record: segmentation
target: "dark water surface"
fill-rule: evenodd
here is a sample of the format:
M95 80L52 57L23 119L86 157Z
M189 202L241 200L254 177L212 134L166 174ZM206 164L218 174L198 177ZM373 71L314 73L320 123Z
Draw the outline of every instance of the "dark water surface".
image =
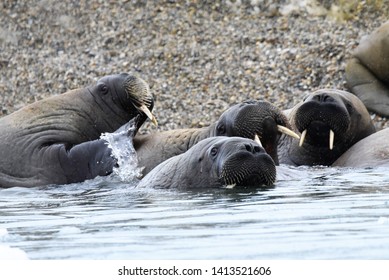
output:
M297 172L297 178L278 181L273 189L221 190L202 189L195 191L136 189L133 183L123 183L117 177L99 178L80 184L34 188L22 188L0 189L0 250L13 249L25 252L30 259L389 259L389 171L384 169L372 170L360 170L325 168L293 168L290 172Z

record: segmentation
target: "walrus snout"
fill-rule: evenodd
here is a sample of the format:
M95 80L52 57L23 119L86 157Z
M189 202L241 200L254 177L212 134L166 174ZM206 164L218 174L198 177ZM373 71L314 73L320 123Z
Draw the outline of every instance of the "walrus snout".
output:
M327 146L331 151L333 148L336 135L340 139L348 129L351 122L349 113L345 105L339 97L326 92L322 92L310 95L309 95L301 106L297 110L294 120L296 128L301 132L301 136L299 145L302 146L305 141L312 145L319 146Z
M265 149L252 140L242 139L241 143L236 143L235 146L231 145L223 148L226 150L226 158L221 166L220 179L224 185L229 186L253 186L251 187L268 186L274 184L276 176L276 171L275 164L271 156L266 153Z
M276 166L273 160L268 154L261 150L260 152L254 152L251 157L247 154L241 154L237 153L229 157L224 163L221 172L220 179L225 186L254 187L269 186L273 185L276 179Z
M155 117L151 112L154 105L154 99L150 91L149 85L142 79L135 76L130 75L123 81L123 87L125 91L127 96L135 107L140 111L144 113L155 125L157 125L157 121Z

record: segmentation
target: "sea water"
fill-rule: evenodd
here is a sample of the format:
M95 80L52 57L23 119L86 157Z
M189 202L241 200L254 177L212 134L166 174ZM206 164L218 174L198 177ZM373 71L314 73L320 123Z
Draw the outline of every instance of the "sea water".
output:
M387 170L356 170L340 168L303 168L297 169L306 175L299 180L278 181L273 188L265 189L210 189L206 188L188 191L145 189L140 190L114 176L104 178L100 177L80 184L29 188L0 189L0 251L15 249L17 253L24 252L29 259L389 259L389 176Z

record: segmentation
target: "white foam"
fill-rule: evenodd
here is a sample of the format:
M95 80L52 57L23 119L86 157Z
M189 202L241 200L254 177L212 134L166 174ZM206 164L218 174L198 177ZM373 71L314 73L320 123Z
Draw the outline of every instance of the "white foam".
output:
M119 177L123 181L128 182L132 182L136 180L142 176L142 168L138 168L138 160L137 156L132 140L128 135L128 131L119 131L121 130L111 133L106 133L102 134L101 139L107 141L108 147L112 149L112 156L118 160L119 168L114 168L113 173Z

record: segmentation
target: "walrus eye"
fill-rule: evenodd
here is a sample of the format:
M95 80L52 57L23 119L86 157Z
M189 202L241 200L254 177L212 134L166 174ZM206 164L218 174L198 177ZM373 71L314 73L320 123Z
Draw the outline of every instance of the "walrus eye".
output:
M217 127L217 136L225 135L226 131L226 129L224 125L225 124L219 124Z
M213 147L210 152L211 156L214 157L216 156L218 152L218 148L217 147Z
M354 109L352 105L348 102L347 101L346 106L347 110L349 113L350 114L354 112Z
M108 88L106 84L100 84L99 87L99 91L103 94L107 94L108 90Z

